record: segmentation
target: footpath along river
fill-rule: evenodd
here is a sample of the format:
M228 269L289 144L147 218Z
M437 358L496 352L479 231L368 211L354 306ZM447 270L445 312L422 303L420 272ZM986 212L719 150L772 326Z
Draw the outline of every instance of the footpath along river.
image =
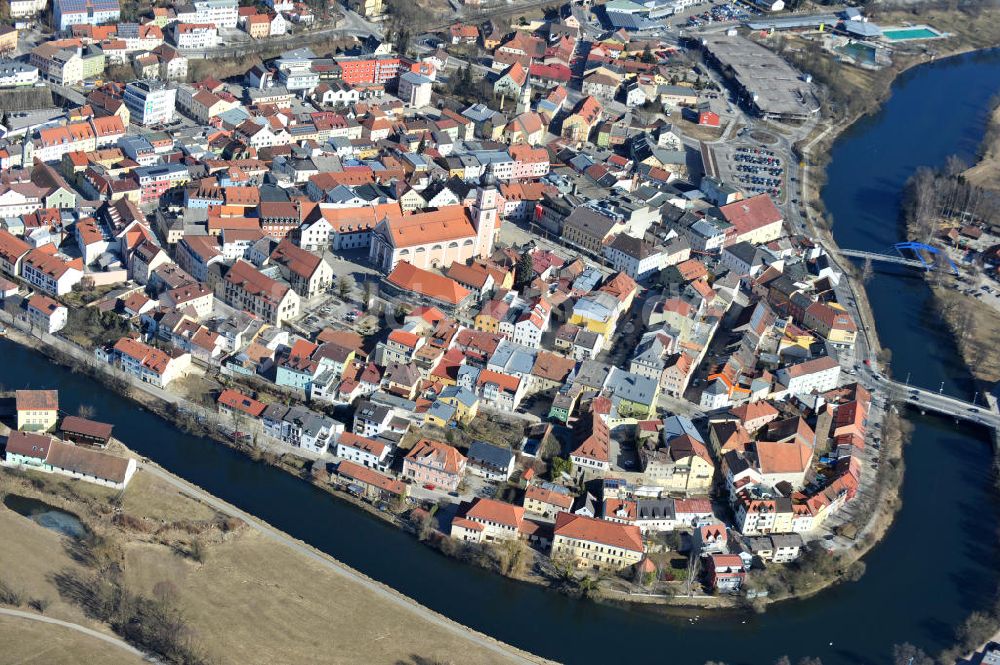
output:
M941 419L910 414L917 428L907 451L902 511L885 539L867 556L867 573L859 583L838 585L807 600L782 603L763 614L703 615L696 623L649 610L621 608L578 601L448 560L405 534L279 470L257 463L212 441L189 436L87 378L53 365L39 354L0 339L0 383L7 387L59 388L62 408L72 414L81 403L93 406L100 419L115 423L115 436L170 471L438 611L487 634L543 656L568 663L626 663L637 659L681 665L698 665L710 659L733 665L769 665L781 656L819 656L825 665L888 664L893 644L909 641L932 653L950 645L954 629L968 613L983 606L996 588L1000 557L994 536L1000 511L989 474L991 455L988 434ZM824 199L835 218L835 235L843 247L880 251L901 237L898 221L898 191L917 165L941 165L948 153L971 157L982 131L989 97L1000 88L1000 52L993 51L922 66L902 76L882 112L855 125L836 142ZM928 292L920 278L906 271L880 271L870 289L882 342L894 351L893 370L898 377L910 372L913 383L971 397L971 382L943 329L927 308Z

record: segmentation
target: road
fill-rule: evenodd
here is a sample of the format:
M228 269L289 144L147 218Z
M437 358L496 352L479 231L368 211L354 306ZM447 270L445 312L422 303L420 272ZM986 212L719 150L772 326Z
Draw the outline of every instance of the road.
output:
M122 640L81 625L33 613L12 609L0 608L0 615L14 617L58 626L78 632L102 641L118 649L124 650L137 657L152 662L159 662Z
M408 597L372 579L276 529L259 519L211 495L206 492L150 463L144 462L138 467L181 491L199 500L224 514L243 520L251 528L268 538L318 563L338 576L369 590L381 598L438 626L495 653L506 660L527 665L548 662L543 659L524 655L503 644L453 621L425 607Z

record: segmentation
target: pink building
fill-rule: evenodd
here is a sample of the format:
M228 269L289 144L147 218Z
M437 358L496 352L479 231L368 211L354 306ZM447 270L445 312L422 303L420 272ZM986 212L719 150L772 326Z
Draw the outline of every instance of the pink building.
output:
M428 439L422 439L417 442L404 459L403 468L403 477L411 479L414 483L431 484L451 491L456 490L464 475L466 464L466 459L458 450L451 446L441 442Z

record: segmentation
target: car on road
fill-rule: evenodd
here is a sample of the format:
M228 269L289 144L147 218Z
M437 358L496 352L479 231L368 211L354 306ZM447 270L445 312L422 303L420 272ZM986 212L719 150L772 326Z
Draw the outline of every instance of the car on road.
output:
M436 485L429 483L423 485L423 488L428 490L433 491L436 489Z

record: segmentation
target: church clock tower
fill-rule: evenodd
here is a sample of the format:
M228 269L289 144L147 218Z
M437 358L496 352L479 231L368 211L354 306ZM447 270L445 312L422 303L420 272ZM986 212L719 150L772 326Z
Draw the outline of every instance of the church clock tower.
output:
M475 255L482 258L489 258L492 254L499 225L497 206L499 196L494 177L490 174L484 177L483 184L477 188L476 199L471 211L473 224L477 234L476 240Z

